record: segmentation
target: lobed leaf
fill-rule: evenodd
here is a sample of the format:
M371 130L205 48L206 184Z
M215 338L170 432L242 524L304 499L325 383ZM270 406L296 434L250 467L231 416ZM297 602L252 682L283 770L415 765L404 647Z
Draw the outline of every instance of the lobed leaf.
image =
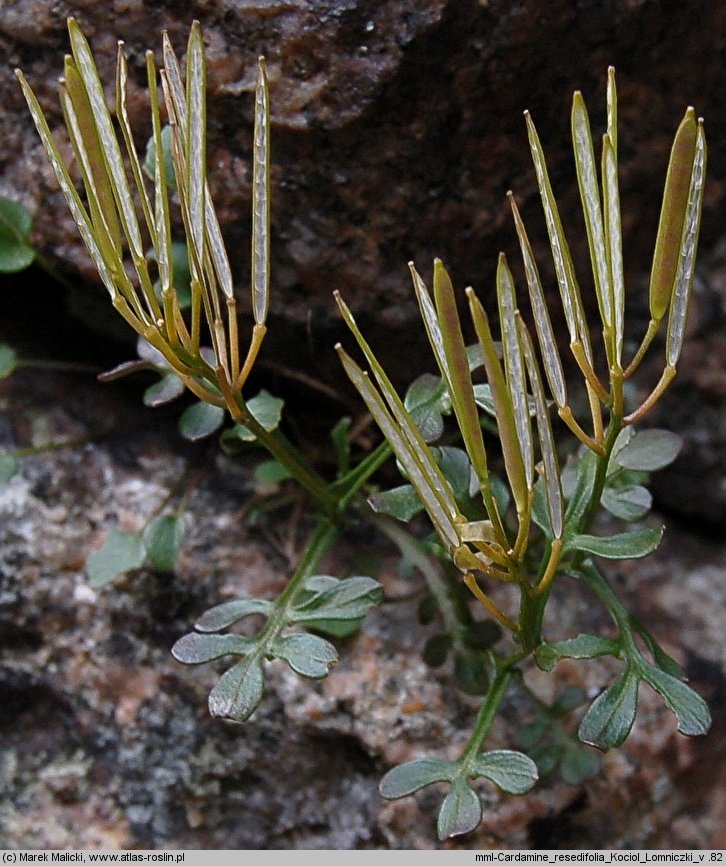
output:
M538 772L537 765L528 757L520 752L508 750L494 750L478 755L474 760L471 767L472 778L485 777L494 783L505 792L513 794L522 794L532 789L538 778Z
M455 778L448 793L444 800L438 815L437 828L439 839L443 840L453 836L467 833L475 829L481 821L482 815L482 805L478 796L462 778Z
M623 674L594 701L581 721L578 732L579 738L584 742L606 751L622 744L631 730L636 714L639 678L636 672L627 667Z
M271 652L275 657L285 660L295 672L304 676L315 679L324 678L329 672L331 668L338 660L338 654L334 646L328 641L315 635L304 633L296 633L276 638L271 648Z
M255 654L251 654L228 670L218 681L210 693L208 701L209 711L212 716L225 718L238 722L244 722L250 717L261 701L264 691L264 677L261 659Z
M331 620L342 620L359 619L365 616L369 610L383 599L383 590L379 582L367 576L355 576L341 580L299 603L294 605L290 613L290 621L306 623L320 619Z
M255 642L249 638L234 634L201 634L193 632L185 635L173 645L171 652L176 660L185 664L202 664L229 655L247 656L255 646Z
M650 665L643 665L640 672L643 679L656 691L660 694L671 711L676 715L678 722L678 730L685 735L695 736L707 733L711 725L711 716L706 702L696 692L683 682L660 668Z
M207 633L220 631L248 616L254 614L270 615L275 610L275 604L271 600L248 597L244 597L218 605L206 611L195 623L195 627L198 631Z
M379 792L385 799L395 799L409 795L424 787L437 782L451 782L457 773L457 765L451 762L430 758L423 758L407 762L391 769L383 777L379 785Z
M561 658L573 658L578 659L599 657L605 655L617 656L621 648L616 641L600 636L580 633L577 637L551 644L545 643L539 646L535 652L535 657L539 668L545 670L550 671Z

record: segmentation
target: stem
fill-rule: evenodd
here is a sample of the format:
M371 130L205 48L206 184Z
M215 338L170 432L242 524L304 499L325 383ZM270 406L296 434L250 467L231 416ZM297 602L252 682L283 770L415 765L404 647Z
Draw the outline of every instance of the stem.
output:
M497 666L497 672L491 687L477 716L472 734L459 760L462 776L467 776L473 762L480 750L481 746L491 727L508 689L512 676L511 668L520 660L519 653Z
M611 453L618 435L624 426L622 417L612 413L605 436L602 454L598 456L598 462L589 505L584 514L580 526L575 529L579 532L586 532L595 517L601 499L607 476L607 471Z
M341 511L345 509L368 479L389 459L393 452L388 442L384 440L376 449L369 454L356 466L331 486L331 490L337 492L339 488L341 492L337 508Z

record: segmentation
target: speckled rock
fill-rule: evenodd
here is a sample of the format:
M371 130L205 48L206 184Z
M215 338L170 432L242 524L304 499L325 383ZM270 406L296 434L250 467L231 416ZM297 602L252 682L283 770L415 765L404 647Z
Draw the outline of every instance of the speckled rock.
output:
M187 668L174 662L168 649L206 607L241 593L273 595L283 587L300 541L293 524L248 526L243 517L255 490L248 465L218 464L212 445L182 445L174 429L176 411L151 413L138 407L138 392L94 385L85 376L25 370L0 383L3 417L1 448L95 435L93 442L23 460L21 473L0 488L0 791L0 845L12 848L433 848L441 792L431 789L401 801L384 802L377 793L377 780L392 764L424 754L452 758L465 741L477 702L455 690L447 667L431 672L419 655L428 630L415 621L421 584L398 573L392 554L373 537L351 538L325 565L330 572L346 573L375 550L388 601L369 615L362 633L341 643L341 662L322 683L303 680L277 662L268 666L267 697L245 726L229 726L207 716L206 696L215 679L215 665ZM484 784L485 821L477 832L445 845L465 848L724 847L724 608L726 548L696 538L672 524L656 557L609 572L629 603L687 669L715 712L711 735L693 741L676 734L674 720L654 693L642 687L638 722L625 748L605 756L599 776L576 788L548 778L526 797L503 797ZM187 539L173 577L144 569L99 592L89 587L83 564L113 526L136 531L169 497L187 494ZM607 618L573 582L556 589L549 628L555 637L610 628ZM562 686L578 685L594 697L613 671L605 663L559 664L553 679L533 670L526 679L545 700ZM491 735L492 746L512 746L532 707L514 691Z

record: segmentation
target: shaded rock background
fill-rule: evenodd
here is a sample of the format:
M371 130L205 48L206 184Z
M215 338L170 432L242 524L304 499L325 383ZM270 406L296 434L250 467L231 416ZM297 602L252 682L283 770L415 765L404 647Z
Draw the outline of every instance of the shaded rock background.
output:
M130 108L140 143L148 137L142 51L159 45L163 27L182 51L191 18L200 17L209 44L209 177L245 303L248 264L251 93L256 55L268 56L273 101L273 324L259 379L325 421L352 409L330 348L341 332L330 294L340 288L400 382L430 365L410 292L406 262L413 257L424 274L440 255L457 281L489 295L499 249L518 259L504 192L514 189L545 262L546 252L521 110L532 110L582 275L588 268L569 141L570 93L584 91L595 130L603 128L605 68L616 65L620 91L621 183L634 341L646 323L643 304L670 143L686 104L706 117L710 153L700 272L680 378L651 420L685 434L685 451L676 466L656 479L658 502L673 528L655 564L626 571L629 599L684 663L715 709L716 731L705 741L684 741L654 696L643 690L641 721L626 749L605 759L603 775L577 790L548 784L526 799L487 797L491 813L479 833L456 845L724 847L723 720L724 549L701 535L725 528L726 244L723 237L726 8L706 0L610 0L606 3L475 0L301 2L222 0L184 4L136 0L43 3L6 0L0 10L0 193L23 201L35 214L35 241L49 262L74 284L73 291L47 286L37 270L11 282L0 297L0 335L29 353L110 363L131 354L113 323L28 117L11 69L21 65L58 130L61 121L54 88L68 46L64 19L74 13L91 39L105 81L112 81L117 38L125 39L137 85ZM242 591L277 592L289 570L280 546L245 528L238 515L251 495L248 472L219 471L205 449L183 449L167 416L137 411L138 391L94 388L82 378L24 372L3 383L3 447L113 430L103 443L24 461L22 475L0 490L0 597L2 705L0 840L9 846L432 847L438 794L386 805L376 794L377 779L390 764L433 749L444 755L465 737L473 706L419 660L424 631L409 628L413 602L393 601L371 617L364 635L346 646L341 667L321 686L310 686L275 668L269 697L252 723L239 731L209 720L205 706L211 671L179 669L167 649L204 607ZM82 563L112 525L137 528L190 467L206 460L211 472L191 497L190 539L174 580L146 572L103 594L88 591ZM605 682L602 669L561 669L557 676L595 690ZM340 396L327 398L292 379L291 368L333 383ZM561 601L561 626L595 614L576 598ZM381 574L392 599L409 595L389 561ZM660 374L655 356L639 380L644 395ZM298 432L315 442L316 419L308 418ZM511 732L502 724L495 736L511 745ZM513 702L507 712L514 723L521 709Z

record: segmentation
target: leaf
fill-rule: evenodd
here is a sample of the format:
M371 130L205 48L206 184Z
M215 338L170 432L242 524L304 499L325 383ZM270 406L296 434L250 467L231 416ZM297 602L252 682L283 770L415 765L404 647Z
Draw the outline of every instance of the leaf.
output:
M656 691L661 695L669 708L676 716L678 720L678 729L681 733L693 736L705 734L711 726L711 716L706 702L691 688L681 681L655 666L644 664L640 671L643 679Z
M161 129L162 150L165 166L166 181L170 189L176 191L178 187L171 149L172 133L172 129L170 125L166 125ZM153 181L155 177L156 145L153 136L148 141L143 167L149 178Z
M272 395L264 389L257 395L246 402L246 407L254 418L267 432L271 432L278 427L282 416L283 400ZM237 424L223 434L222 443L228 453L236 453L239 449L239 443L250 443L255 441L256 437L248 428L241 424Z
M256 482L263 485L276 486L292 477L291 471L281 463L273 458L260 463L255 469L253 475Z
M264 694L264 678L261 660L253 653L229 669L219 680L210 693L208 701L209 710L212 716L226 718L239 722L245 722L258 706Z
M466 452L462 449L449 446L442 446L431 449L436 461L451 487L455 498L457 502L469 500L472 488L478 492L478 483L472 465Z
M88 557L86 564L86 569L92 588L100 588L122 574L140 568L144 562L146 554L140 534L134 533L127 533L113 528L109 533L103 545Z
M327 585L323 590L301 604L294 606L292 612L296 621L305 621L312 614L329 618L352 619L364 616L370 608L381 601L383 597L383 589L377 581L367 576L356 576L336 581L335 585ZM308 581L306 588L310 586Z
M646 488L640 485L630 485L622 488L612 487L605 487L601 499L601 504L612 514L620 519L633 522L641 519L648 514L652 506L652 496Z
M185 389L183 381L174 373L169 373L162 376L158 381L147 388L144 393L143 398L144 405L153 408L169 403L183 394Z
M598 657L604 655L610 655L617 656L619 652L619 644L611 639L599 636L587 634L579 634L577 637L567 640L551 644L542 644L535 651L536 662L540 669L550 671L560 658L573 658L578 659Z
M579 459L574 489L571 495L567 506L565 518L567 525L575 527L579 525L589 505L597 474L598 461L596 455L588 450Z
M484 654L479 651L454 651L454 676L457 687L467 694L480 696L486 693L489 687L489 677Z
M196 621L195 628L201 632L217 632L237 622L247 616L254 614L260 614L269 615L275 610L275 603L269 600L248 597L236 599L232 601L223 603L208 610Z
M422 653L422 658L427 665L432 668L438 668L444 664L452 645L451 637L447 634L437 634L428 638L424 646Z
M334 426L331 431L330 436L335 448L338 467L338 477L342 477L350 470L350 462L351 452L349 435L352 422L351 417L342 417Z
M270 649L275 657L285 660L295 672L307 677L318 679L324 678L329 672L331 668L338 660L338 654L334 646L326 640L315 635L304 633L297 633L277 638Z
M496 750L477 755L472 765L472 778L485 777L494 783L505 792L515 794L523 794L530 790L538 779L538 771L536 763L521 752L506 750Z
M601 761L598 754L591 749L579 743L568 739L564 742L559 763L559 772L562 779L566 784L576 786L594 777L600 769Z
M600 537L588 535L574 535L567 539L566 550L577 550L608 559L630 559L641 558L653 552L659 546L663 533L663 528L658 529L646 529L623 533L605 537Z
M452 836L459 835L472 831L479 825L482 817L482 807L480 799L464 780L459 778L453 782L439 812L437 826L439 839L443 840Z
M618 746L627 738L635 719L637 704L639 678L636 672L628 667L623 674L594 701L581 721L577 735L582 741L605 751Z
M489 618L488 620L474 622L467 626L464 635L464 642L472 649L484 650L489 649L497 643L501 638L503 633L499 624Z
M10 480L19 470L19 461L13 454L0 454L0 483L4 483Z
M186 664L202 664L229 655L247 656L256 644L249 638L234 634L215 635L209 634L190 633L177 640L172 648L171 653L177 661Z
M404 405L411 415L425 441L429 443L437 440L444 433L444 425L443 414L448 414L451 410L450 398L441 378L431 374L425 373L420 376L409 386L404 399Z
M32 227L32 217L29 211L21 204L0 196L0 273L12 273L20 271L28 267L33 261L35 257L35 251L30 243L30 234Z
M430 758L421 758L401 764L391 769L384 775L379 784L379 791L382 797L389 799L395 799L409 795L424 787L437 782L449 782L454 778L457 772L457 765L451 762Z
M622 468L648 472L658 470L672 463L681 451L683 444L682 438L676 434L666 430L649 429L637 433L617 454L617 462Z
M425 508L412 485L407 484L392 489L373 494L368 499L368 503L375 512L387 514L403 522L407 522Z
M0 343L0 379L5 378L11 374L17 367L19 362L16 352L8 345L4 343Z
M143 539L149 561L153 567L162 572L172 572L174 567L184 539L185 529L185 522L183 513L173 515L161 515L155 518L144 530Z
M179 420L179 429L182 436L191 441L197 441L210 435L220 428L224 421L225 413L222 408L203 402L196 402L188 407L182 414Z

